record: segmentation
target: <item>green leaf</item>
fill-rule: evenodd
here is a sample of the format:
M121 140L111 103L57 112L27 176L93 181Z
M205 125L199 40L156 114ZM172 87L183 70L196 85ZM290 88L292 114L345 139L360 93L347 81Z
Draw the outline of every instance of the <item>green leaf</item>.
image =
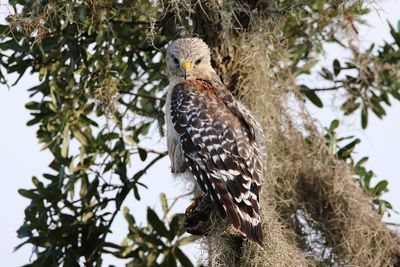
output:
M175 257L174 257L173 253L169 250L165 255L164 253L164 258L160 266L165 267L175 267L177 266Z
M30 231L28 226L24 223L17 231L17 234L18 238L22 238L29 237L32 235L31 231Z
M82 131L75 127L74 126L71 130L73 135L74 135L77 140L78 138L78 141L82 144L80 145L87 146L89 145L89 140L88 138Z
M304 92L305 96L316 106L320 108L324 107L322 102L315 92L311 90L305 91Z
M185 232L184 223L185 218L184 214L175 214L169 224L170 231L169 229L169 241L171 241L176 237L181 235Z
M372 171L367 171L363 176L362 178L361 176L361 181L363 185L363 188L368 192L366 193L371 193L370 186L371 179L373 178L374 174Z
M374 190L375 194L379 196L380 195L384 192L387 192L388 191L387 186L388 186L388 182L387 180L383 180L379 182L374 188Z
M190 267L194 266L192 262L190 260L182 251L182 250L177 247L176 246L175 251L174 249L175 255L181 264L181 265L186 267Z
M89 185L88 177L85 175L84 174L81 178L81 182L80 195L81 198L85 198L87 194Z
M40 103L34 101L30 101L32 102L27 102L29 103L25 104L25 108L29 110L40 110Z
M138 149L139 155L141 160L144 161L147 159L147 151L139 147Z
M351 142L337 152L339 158L341 159L345 159L350 156L354 149L357 144L361 142L360 139L355 139L355 140Z
M150 208L148 208L147 211L147 218L148 222L153 228L157 233L159 235L164 237L168 237L168 231L164 224L164 222L160 220L157 214Z
M120 209L121 206L123 202L128 194L130 190L131 189L127 186L125 186L117 193L116 198L116 208L119 209Z
M341 67L340 63L336 58L333 62L333 68L335 76L337 76L340 72L341 71Z
M128 223L129 227L135 225L135 223L136 223L134 218L129 212L129 208L125 207L123 209L123 214Z
M84 215L82 217L82 221L83 223L87 223L94 215L92 211L91 213L90 211L86 213L84 213Z
M393 209L392 204L390 202L384 201L385 205L386 208L389 209Z
M367 127L368 123L368 109L364 106L361 113L361 124L363 129L365 129Z
M41 121L43 117L43 116L39 114L37 115L32 119L30 120L26 123L27 126L31 126L36 124L40 122L41 122Z
M390 32L397 45L400 47L400 32L397 32L391 24L392 23L388 22L390 28Z
M362 166L368 161L369 157L364 157L362 158L356 163L355 167L357 168Z
M91 183L90 183L87 194L86 193L86 198L87 198L89 202L95 194L98 193L97 188L98 190L99 180L96 176L96 179L95 177Z
M360 105L359 103L354 102L355 100L354 98L350 98L344 102L341 106L341 110L345 111L344 112L344 115L348 115L354 112Z
M4 51L8 50L12 50L16 52L25 52L23 48L19 45L18 41L13 38L9 40L2 43L0 43L0 50L4 50Z
M318 60L309 60L301 69L301 73L303 73L310 74L311 70L318 62Z
M124 258L128 256L129 254L130 252L131 254L134 245L132 243L131 245L124 247L121 252L122 257L124 257Z
M189 236L185 237L179 240L177 243L180 246L186 245L192 243L196 241L201 237L198 236Z
M323 67L320 73L321 76L327 80L333 81L334 79L332 74L328 69L324 68Z
M42 48L44 53L48 53L53 49L57 47L58 47L59 43L59 37L49 37L44 39L43 39L41 43Z
M107 163L106 162L103 172L103 174L107 172L114 166L114 162L112 161Z
M162 207L164 213L167 213L168 211L168 204L167 199L165 193L160 193L160 200Z
M140 201L141 197L140 199L140 195L138 189L136 185L133 185L132 187L134 196L136 199L136 200Z
M20 189L19 188L18 192L20 195L26 198L28 198L34 200L38 200L42 199L41 196L35 193L32 190Z
M64 127L63 134L63 138L61 148L61 156L65 158L68 156L68 152L69 138L69 129L68 124Z
M329 131L332 132L337 129L339 125L339 121L336 119L332 121L329 128Z
M391 87L390 92L394 98L395 98L400 101L400 93L398 92L399 91L393 88L392 89Z
M0 35L6 34L6 31L7 33L10 29L11 30L9 25L6 25L0 24Z

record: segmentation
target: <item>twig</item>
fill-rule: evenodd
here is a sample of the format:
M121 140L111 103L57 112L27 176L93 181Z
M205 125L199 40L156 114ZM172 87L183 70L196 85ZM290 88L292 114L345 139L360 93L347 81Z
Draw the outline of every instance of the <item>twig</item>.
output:
M300 92L307 93L305 92L309 92L312 91L310 92L325 91L330 91L337 90L341 88L342 88L341 84L340 86L335 86L324 88L311 88L313 89L307 88L307 89L302 87L300 88Z
M163 220L167 219L166 218L166 217L171 210L179 199L186 197L192 194L192 192L188 192L190 193L186 193L178 196L174 198L173 202L172 203L168 208L165 213L162 219Z
M167 155L169 153L166 151L161 153L151 161L146 167L142 169L143 173L146 173L149 168L153 165L159 160Z

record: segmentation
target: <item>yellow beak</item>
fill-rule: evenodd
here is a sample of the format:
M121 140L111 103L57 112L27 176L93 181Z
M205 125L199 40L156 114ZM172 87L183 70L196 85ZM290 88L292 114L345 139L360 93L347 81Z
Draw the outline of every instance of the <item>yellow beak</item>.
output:
M184 60L181 65L182 70L183 68L184 76L185 80L186 80L190 73L192 69L192 65L189 61L185 60Z

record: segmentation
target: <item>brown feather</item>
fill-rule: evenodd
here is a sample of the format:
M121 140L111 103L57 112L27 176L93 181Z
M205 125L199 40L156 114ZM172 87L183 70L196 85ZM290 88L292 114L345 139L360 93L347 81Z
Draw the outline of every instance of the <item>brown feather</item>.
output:
M265 149L262 141L256 139L263 134L251 115L244 110L227 89L219 81L211 80L190 80L185 82L177 84L172 90L170 111L175 130L179 135L186 162L200 187L214 202L222 218L228 217L234 226L251 240L262 245L263 239L258 198L263 171L262 163L265 159Z

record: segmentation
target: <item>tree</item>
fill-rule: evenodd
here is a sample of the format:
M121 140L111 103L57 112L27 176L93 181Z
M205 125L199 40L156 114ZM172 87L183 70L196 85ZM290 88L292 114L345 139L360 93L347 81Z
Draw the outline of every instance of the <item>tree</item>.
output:
M336 120L322 133L308 114L303 102L310 101L322 109L321 91L342 90L347 98L341 107L346 115L360 110L363 128L367 127L370 112L383 119L387 107L400 99L398 66L400 39L400 30L389 25L394 42L362 52L345 31L356 31L355 26L369 10L361 1L328 1L324 0L300 1L124 1L99 0L93 1L27 1L17 0L9 2L18 13L8 16L8 25L0 25L1 83L9 83L4 73L15 73L20 76L13 85L27 72L39 74L40 84L30 89L32 101L25 105L33 114L27 125L38 125L37 138L55 157L49 165L53 172L32 178L34 189L20 189L18 193L32 201L25 211L25 221L18 231L19 237L36 248L36 258L28 266L101 266L103 253L132 260L127 266L193 266L180 247L198 238L184 234L184 214L171 214L165 195L160 196L164 214L160 215L147 208L148 225L139 226L125 201L130 194L140 202L139 187L146 187L142 179L147 170L167 154L145 146L143 141L156 130L163 136L165 94L167 85L163 52L168 42L181 36L200 36L212 47L213 64L229 89L246 103L261 121L267 139L268 151L268 174L263 185L262 200L264 229L266 240L264 250L249 242L236 244L229 230L221 231L220 222L216 222L205 239L210 265L273 266L333 265L388 266L399 264L399 238L381 222L381 215L391 205L379 197L387 188L387 181L381 181L374 188L369 184L374 174L363 166L367 158L354 162L352 153L359 139L337 137L335 131L340 124ZM326 43L336 43L352 51L354 57L345 62L333 61L332 66L321 69L321 76L333 85L328 88L313 88L296 82L299 75L309 75ZM120 212L124 213L128 226L127 238L120 244L108 243L107 236L115 217ZM147 163L145 168L135 173L129 168L133 155ZM293 110L289 103L296 103L297 108Z

